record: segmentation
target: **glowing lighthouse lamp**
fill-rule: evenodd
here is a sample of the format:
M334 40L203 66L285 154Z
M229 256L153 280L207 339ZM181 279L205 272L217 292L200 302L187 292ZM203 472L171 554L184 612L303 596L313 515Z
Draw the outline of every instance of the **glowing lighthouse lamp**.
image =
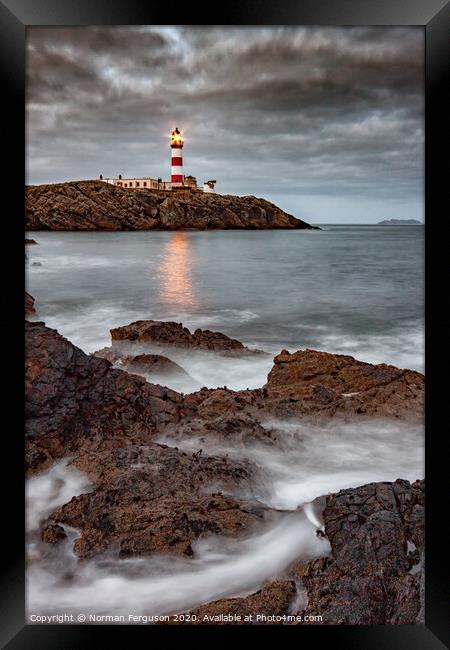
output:
M171 185L172 189L183 187L184 181L182 155L183 141L179 129L175 128L171 134Z

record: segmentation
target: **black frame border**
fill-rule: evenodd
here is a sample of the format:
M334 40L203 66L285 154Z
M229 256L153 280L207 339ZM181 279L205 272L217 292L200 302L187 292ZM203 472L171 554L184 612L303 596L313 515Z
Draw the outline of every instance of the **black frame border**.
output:
M448 63L450 59L450 3L446 0L262 0L234 0L212 7L172 1L171 6L131 0L0 0L0 77L3 83L3 178L8 179L3 198L12 206L4 211L9 256L3 255L5 305L9 309L1 321L6 359L3 368L9 382L3 393L6 405L16 414L10 426L4 426L2 440L5 447L3 471L3 562L0 586L0 644L13 650L38 647L59 650L94 646L112 631L114 643L130 643L130 635L148 641L210 641L228 643L236 638L237 630L252 641L270 628L227 626L213 627L165 626L43 626L25 624L24 497L23 462L24 442L17 414L23 412L24 353L23 288L25 284L22 211L24 207L25 162L25 27L35 25L120 25L159 24L214 25L415 25L424 27L426 47L425 139L425 207L426 317L425 344L427 375L426 398L426 624L415 626L303 626L297 637L296 626L271 626L270 636L309 643L331 642L334 648L374 650L415 649L438 650L450 645L448 614L448 531L443 531L442 520L447 517L444 498L448 495L447 467L439 464L444 436L437 438L445 421L443 408L448 400L445 383L439 381L437 373L443 363L432 349L432 341L446 342L449 321L441 315L437 317L433 293L442 298L435 289L440 278L445 277L446 242L437 223L446 216L448 173L441 161L448 158L444 132L448 122Z

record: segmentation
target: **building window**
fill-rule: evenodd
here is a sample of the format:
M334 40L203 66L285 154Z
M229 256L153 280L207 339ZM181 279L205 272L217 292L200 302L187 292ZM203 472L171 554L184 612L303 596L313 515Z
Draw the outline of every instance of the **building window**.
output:
M146 187L147 186L147 182L143 182L143 186Z

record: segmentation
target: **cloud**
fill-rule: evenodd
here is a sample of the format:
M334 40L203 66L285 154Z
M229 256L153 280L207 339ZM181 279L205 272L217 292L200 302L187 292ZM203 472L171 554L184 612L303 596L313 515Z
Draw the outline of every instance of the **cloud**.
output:
M349 28L273 27L251 28L199 27L105 27L50 28L28 27L27 86L27 125L28 183L34 183L122 174L169 176L168 132L175 123L186 131L185 170L202 180L212 175L218 179L218 190L225 193L288 196L315 196L329 195L379 201L383 195L386 202L415 201L419 209L422 202L423 166L423 80L424 48L422 28L393 27Z

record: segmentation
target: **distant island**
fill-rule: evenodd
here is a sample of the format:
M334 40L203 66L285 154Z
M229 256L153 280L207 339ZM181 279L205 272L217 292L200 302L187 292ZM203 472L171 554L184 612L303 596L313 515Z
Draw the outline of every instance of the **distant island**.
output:
M26 209L25 228L29 231L51 230L58 231L68 231L203 230L241 229L256 230L283 229L321 230L289 214L267 200L253 196L224 195L197 191L170 191L155 189L126 189L103 182L87 180L26 187Z
M387 220L384 220L377 223L377 225L423 225L423 223L418 220L414 219L391 219Z

